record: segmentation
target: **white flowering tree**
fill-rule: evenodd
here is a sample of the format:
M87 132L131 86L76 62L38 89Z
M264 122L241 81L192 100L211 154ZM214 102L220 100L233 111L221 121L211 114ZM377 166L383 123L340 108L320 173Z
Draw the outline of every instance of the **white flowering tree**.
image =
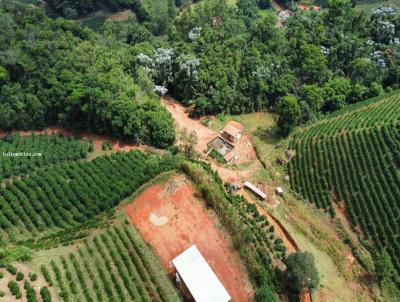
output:
M173 73L174 55L174 50L167 48L158 48L154 50L152 57L142 53L137 54L137 58L139 63L142 67L148 74L155 84L154 89L155 92L161 95L165 95L168 91L168 85L172 80Z
M397 11L394 8L385 6L372 10L372 15L371 17L373 22L374 32L375 37L377 42L380 43L393 44L395 38L400 38L396 34L396 27L394 22L397 15Z

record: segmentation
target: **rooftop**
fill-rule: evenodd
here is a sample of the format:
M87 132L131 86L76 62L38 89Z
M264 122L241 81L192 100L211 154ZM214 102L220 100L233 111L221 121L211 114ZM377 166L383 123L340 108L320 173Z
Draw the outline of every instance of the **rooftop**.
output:
M243 132L244 126L239 123L234 121L230 121L222 131L225 132L230 135L235 137L237 134Z
M231 298L226 290L195 245L190 247L171 261L196 302L229 302Z

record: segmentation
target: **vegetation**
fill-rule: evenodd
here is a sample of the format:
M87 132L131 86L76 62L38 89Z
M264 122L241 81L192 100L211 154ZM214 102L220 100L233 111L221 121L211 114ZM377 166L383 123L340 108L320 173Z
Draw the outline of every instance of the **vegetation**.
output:
M271 109L275 111L282 97L294 95L299 100L295 119L289 118L293 124L304 123L319 114L334 111L349 103L353 103L381 94L384 90L399 87L397 67L399 58L396 54L390 58L384 56L386 51L397 53L398 46L392 41L399 36L398 15L387 11L377 12L368 16L352 8L351 1L341 0L328 1L325 10L317 12L294 11L284 23L284 30L276 26L277 21L274 13L266 12L261 15L257 12L256 1L238 1L237 7L230 6L224 1L209 1L191 10L186 10L176 18L168 36L170 42L168 67L171 72L161 74L159 68L150 68L155 82L168 88L170 93L192 107L192 115L197 116L222 112L233 114ZM142 66L148 69L160 52L155 46L154 51L142 52L148 57L142 60ZM288 119L285 115L288 111L280 111L284 119Z
M2 154L2 159L0 162L0 181L4 178L8 178L15 175L28 174L36 170L37 168L69 160L77 160L82 158L86 158L88 154L93 148L92 142L66 137L59 135L33 135L25 137L21 137L18 135L10 135L0 139L0 154ZM20 153L19 156L12 156L12 153ZM24 152L28 156L22 156Z
M117 224L106 229L92 237L85 239L83 243L74 246L72 253L60 255L58 259L51 260L50 264L42 264L42 271L50 271L57 281L56 285L59 290L60 297L65 301L103 301L107 296L109 300L128 301L179 301L178 297L160 264L152 252L132 227L121 224ZM42 297L47 294L41 292Z
M173 168L176 162L169 154L161 158L154 155L148 155L138 151L134 151L126 153L115 153L109 156L99 157L89 162L72 162L55 165L33 173L27 178L19 180L15 179L12 184L1 190L0 203L0 227L8 232L16 228L30 232L42 231L49 228L67 228L76 226L114 207L124 198L130 195L141 185L160 173Z
M399 157L400 136L399 111L400 99L398 93L384 98L372 100L352 106L319 121L300 131L294 135L289 148L296 150L296 155L289 164L288 168L291 178L291 184L292 188L318 207L326 209L334 216L332 201L338 202L344 201L346 208L346 212L351 220L356 231L361 234L365 245L373 252L375 260L379 259L380 255L387 253L390 257L395 273L390 273L391 280L400 285L399 279L400 265L399 261L400 249L396 236L399 232L399 226L400 208L397 202L400 198Z
M312 254L308 252L298 252L290 254L286 259L285 264L287 265L287 269L285 272L285 276L288 287L295 292L298 293L309 290L315 289L319 284L319 274L315 266L314 258Z
M52 301L50 292L47 287L43 287L42 289L41 287L40 294L42 298L43 302L50 302Z
M16 281L20 281L24 279L24 274L22 272L18 272L16 276Z
M102 38L91 30L81 28L77 22L61 19L49 19L41 9L15 2L1 0L0 5L0 50L3 54L0 59L0 129L6 130L17 129L25 130L42 128L48 125L59 124L75 130L86 130L107 134L135 142L143 142L161 147L170 146L175 138L171 116L159 103L153 91L153 86L144 72L135 74L135 81L131 75L135 58L131 56L128 44L120 42L112 33L112 23L106 38L108 42L98 43ZM34 37L35 43L29 40ZM133 26L129 32L134 32Z
M17 282L13 281L9 281L8 283L8 287L10 290L12 294L12 295L16 297L16 299L20 299L22 296L20 289L20 288Z
M271 301L275 301L273 280L272 276L274 269L272 262L272 258L279 259L284 259L286 255L286 250L281 239L276 237L273 226L270 225L266 217L260 214L254 204L250 204L242 195L234 195L224 190L221 179L208 166L190 162L184 162L181 166L182 171L188 175L195 183L205 199L207 206L212 207L220 219L221 224L227 228L232 237L233 243L245 261L248 270L256 288L256 293L257 301L261 301L265 297L272 297Z

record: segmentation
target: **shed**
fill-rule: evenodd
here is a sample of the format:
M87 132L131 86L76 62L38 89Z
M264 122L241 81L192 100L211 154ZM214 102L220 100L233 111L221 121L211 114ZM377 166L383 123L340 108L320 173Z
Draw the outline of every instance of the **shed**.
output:
M193 298L197 302L228 302L232 299L218 278L195 245L193 245L175 258L172 261L180 280L182 280Z
M244 184L244 186L251 190L254 193L264 200L267 198L267 195L250 182L246 181Z
M276 193L279 195L283 195L283 188L279 186L276 188Z
M243 125L237 122L231 121L226 126L222 131L222 136L228 140L232 142L235 142L241 139L243 131Z

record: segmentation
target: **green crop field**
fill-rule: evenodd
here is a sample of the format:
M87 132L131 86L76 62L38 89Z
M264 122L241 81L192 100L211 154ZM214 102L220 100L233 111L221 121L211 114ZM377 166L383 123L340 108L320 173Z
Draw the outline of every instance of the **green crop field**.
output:
M334 215L332 201L345 201L347 212L356 230L361 232L366 244L378 255L385 249L389 253L397 274L394 279L399 283L400 261L400 243L398 238L400 231L400 124L400 93L378 99L370 100L348 107L317 122L296 133L290 143L290 148L296 150L296 156L288 165L292 188L310 202L316 203L317 207L327 209Z
M136 151L126 153L115 153L110 156L99 157L89 162L68 162L51 166L30 174L28 178L16 179L1 189L0 202L0 226L2 234L2 241L7 239L6 232L10 239L25 233L32 235L47 229L74 227L103 212L112 209L124 198L133 193L139 186L148 181L162 171L168 170L173 167L156 156Z
M92 142L65 137L58 135L33 135L25 137L21 137L18 135L10 135L0 139L0 154L6 153L0 162L0 181L4 178L25 174L29 174L38 168L52 164L59 163L69 160L77 160L82 158L86 158L89 152L93 151L93 146ZM23 153L28 153L28 156L24 156Z
M49 285L54 286L63 301L176 301L180 300L160 262L133 227L118 223L70 247L40 252L34 262L35 269L40 270Z

